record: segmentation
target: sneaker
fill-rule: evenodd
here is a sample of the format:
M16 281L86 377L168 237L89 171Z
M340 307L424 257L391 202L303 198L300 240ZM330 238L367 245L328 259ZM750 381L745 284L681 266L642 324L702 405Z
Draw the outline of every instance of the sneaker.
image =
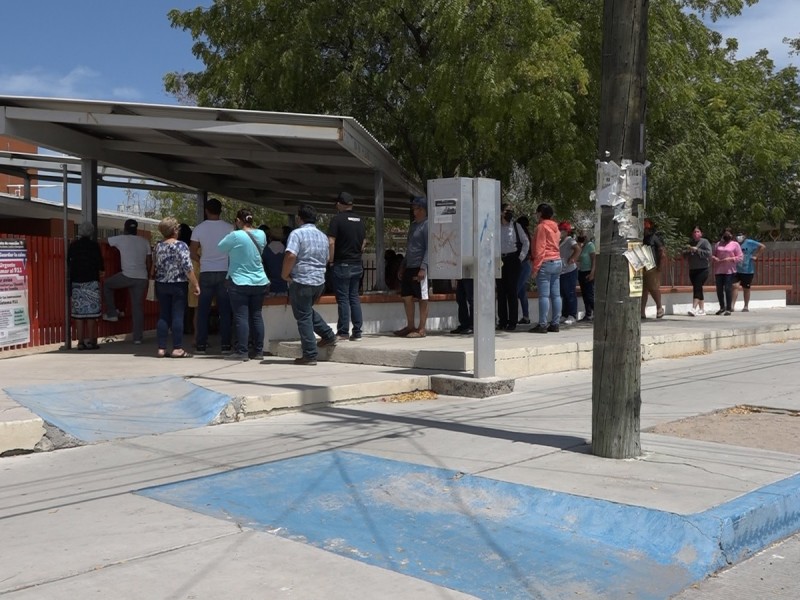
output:
M468 328L460 326L450 331L450 334L456 335L460 335L465 334L469 331L472 331Z
M703 309L699 309L695 311L695 315L698 316L706 316L706 312Z
M511 332L516 330L516 325L508 325L503 328L504 332L505 331Z
M354 342L358 341L362 341L362 336L360 335L352 335L349 337L349 341L354 341Z
M663 317L665 313L665 309L662 307L658 309L657 308L656 318L659 319L663 318Z
M746 305L742 310L741 312L749 312L749 309Z
M558 333L560 329L558 324L552 324L548 326L547 331L550 332L554 333Z
M530 324L530 319L527 317L522 317L518 322L518 324L524 324L522 325Z
M312 358L304 357L294 358L293 364L298 365L304 365L313 366L317 365L317 360Z
M207 346L205 345L199 345L195 347L195 353L198 354L206 354L207 352Z
M559 319L559 323L564 324L566 320L566 317L562 316Z
M564 324L568 326L575 324L576 320L573 316L569 316L564 320Z
M250 360L248 353L233 352L226 355L226 360L238 361L243 362Z
M580 322L593 322L593 315L585 315L584 317L580 319Z
M725 316L731 316L731 311L727 310L723 313L724 315Z
M548 333L548 328L549 327L538 324L534 327L529 329L529 333L533 333L544 334Z
M229 345L222 345L221 348L221 354L224 355L230 355L233 351L231 346Z
M251 360L262 361L264 360L264 354L262 353L256 353L258 352L249 354L249 357Z
M326 347L332 347L336 345L338 340L336 336L332 337L334 338L328 339L320 339L317 343L317 347L321 348Z
M337 334L337 339L340 341L348 341L350 340L350 336L347 334Z
M143 343L142 340L134 340L133 343L135 345L141 345Z
M725 311L724 309L720 309L714 314L717 315L723 315Z
M697 309L693 308L692 308L688 310L688 316L692 316L692 317L696 316L697 312Z
M111 322L118 322L119 320L119 316L112 316L106 315L104 314L102 318L104 321Z

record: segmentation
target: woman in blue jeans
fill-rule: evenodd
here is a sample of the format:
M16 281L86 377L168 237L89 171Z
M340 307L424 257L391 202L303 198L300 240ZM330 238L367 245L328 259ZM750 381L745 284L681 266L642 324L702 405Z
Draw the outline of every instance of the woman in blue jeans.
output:
M559 332L559 317L561 313L562 305L560 290L560 278L562 266L559 248L560 238L558 227L553 220L554 211L549 204L543 203L538 206L536 212L539 222L533 237L532 264L532 270L537 286L539 309L538 324L528 331L535 333Z
M269 282L265 272L262 260L262 253L267 244L266 233L254 226L252 213L246 209L240 209L235 217L235 229L219 242L218 247L221 251L228 254L229 260L227 288L233 314L236 337L235 352L228 356L232 360L246 361L252 358L259 360L263 359L263 347L265 330L262 312L264 299ZM252 353L247 349L252 340Z
M177 239L179 228L176 218L168 217L159 222L158 229L164 239L157 244L153 252L153 275L156 297L159 304L159 318L157 324L157 337L158 349L157 354L159 358L167 356L167 343L170 329L172 333L173 348L169 356L175 358L184 358L192 356L182 348L183 342L184 318L187 296L187 281L191 286L191 292L198 297L200 293L199 283L193 270L188 246L184 242Z

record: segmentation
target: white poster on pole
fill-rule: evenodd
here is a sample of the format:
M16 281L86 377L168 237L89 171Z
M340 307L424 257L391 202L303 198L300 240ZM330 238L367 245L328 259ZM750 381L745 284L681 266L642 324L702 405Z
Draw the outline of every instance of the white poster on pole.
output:
M26 344L30 342L30 323L28 303L27 254L24 239L0 239L0 348L16 345Z

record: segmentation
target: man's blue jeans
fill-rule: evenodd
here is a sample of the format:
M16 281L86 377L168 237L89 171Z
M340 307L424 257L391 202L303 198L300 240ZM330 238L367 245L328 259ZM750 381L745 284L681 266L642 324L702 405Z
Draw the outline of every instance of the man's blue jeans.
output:
M266 294L267 286L254 286L238 285L228 282L228 289L234 320L236 332L236 353L244 355L248 354L248 341L253 340L253 351L256 356L262 355L265 332L262 310L264 298Z
M548 324L548 313L550 313L550 324L557 326L562 307L562 302L560 292L560 277L562 264L560 259L548 260L543 263L536 276L536 282L538 295L539 313L539 325L545 328Z
M562 316L567 317L572 317L577 319L578 306L576 289L578 284L578 269L561 274L560 282L562 298Z
M103 287L105 306L105 314L110 317L117 317L119 313L115 305L114 290L128 288L130 296L132 319L132 336L134 341L141 342L143 338L144 324L144 302L148 287L148 279L136 279L130 278L119 272L105 280Z
M361 337L363 321L359 292L359 288L363 270L362 262L338 262L333 265L333 272L334 290L338 308L337 334L341 336L349 335L350 321L353 326L352 337Z
M232 317L230 301L226 285L227 272L222 271L214 272L201 272L199 280L201 292L198 300L196 346L201 349L206 348L208 341L209 318L211 309L212 300L216 299L217 309L219 314L221 346L230 348L232 333Z
M335 333L315 310L313 306L322 294L324 290L324 284L316 285L308 285L291 282L289 286L289 298L291 303L293 314L297 322L303 357L314 360L317 358L317 344L315 333L325 340L331 340L335 338Z

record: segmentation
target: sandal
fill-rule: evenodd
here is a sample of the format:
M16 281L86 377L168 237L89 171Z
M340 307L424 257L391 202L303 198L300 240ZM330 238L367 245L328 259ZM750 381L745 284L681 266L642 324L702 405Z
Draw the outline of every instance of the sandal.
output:
M426 334L425 331L424 331L416 330L418 331L414 331L410 332L407 336L404 337L411 338L424 338Z
M414 331L413 329L408 327L404 327L403 329L397 330L393 332L394 335L400 337L405 337L407 336Z
M166 350L164 349L158 349L157 354L157 358L164 358L166 355Z
M177 349L179 350L173 350L171 354L170 355L171 358L191 358L192 354L181 349Z

